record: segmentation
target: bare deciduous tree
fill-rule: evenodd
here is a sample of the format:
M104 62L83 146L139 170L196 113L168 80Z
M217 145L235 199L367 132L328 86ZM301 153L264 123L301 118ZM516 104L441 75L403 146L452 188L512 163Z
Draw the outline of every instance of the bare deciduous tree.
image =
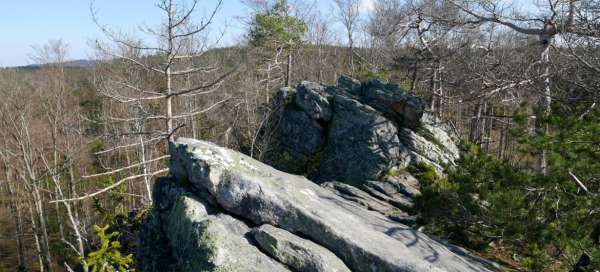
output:
M157 38L155 43L130 38L99 23L96 13L92 6L93 16L97 24L115 47L111 47L98 41L95 46L108 62L119 62L126 66L129 73L138 70L150 73L154 84L148 85L134 75L134 79L115 74L99 79L98 88L102 95L122 107L124 116L116 116L109 114L106 122L118 125L126 130L117 133L125 142L116 144L112 147L101 152L108 155L110 151L138 149L139 162L130 162L127 166L92 176L112 175L134 169L141 171L127 176L107 187L78 197L57 201L73 201L86 199L111 190L128 181L140 178L144 178L146 190L146 199L151 202L149 178L168 171L166 168L150 169L150 165L159 166L159 161L168 158L159 151L152 156L148 154L151 146L154 151L161 138L166 143L174 139L177 130L185 126L185 121L205 113L226 102L230 98L224 94L219 101L206 101L197 108L181 110L179 98L195 99L218 91L225 78L234 73L235 67L223 73L216 63L202 62L205 52L219 43L220 37L211 42L207 39L207 35L222 4L222 0L218 1L207 17L203 18L198 25L192 19L199 4L199 0L187 1L161 0L157 6L164 13L164 20L161 25L155 28L141 28L146 34ZM157 122L163 122L163 126L152 126ZM159 89L151 89L158 84ZM192 85L191 78L195 79ZM133 127L133 131L128 130Z
M347 35L347 39L349 51L350 71L351 75L353 75L355 71L354 53L354 37L360 14L360 0L333 0L337 8L336 16L343 25L346 31Z

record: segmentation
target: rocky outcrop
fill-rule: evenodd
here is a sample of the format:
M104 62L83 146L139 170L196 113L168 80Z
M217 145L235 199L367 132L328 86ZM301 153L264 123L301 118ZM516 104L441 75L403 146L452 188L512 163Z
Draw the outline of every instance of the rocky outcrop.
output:
M388 169L396 165L401 158L401 148L397 129L393 122L385 118L372 108L346 96L336 95L333 99L335 113L329 126L327 144L324 148L318 174L316 178L320 181L340 181L355 185L359 185L366 180L377 178Z
M346 271L464 271L494 271L493 265L468 253L460 248L447 245L377 212L342 197L314 183L302 176L287 174L237 152L205 142L181 138L171 145L171 179L160 179L155 186L155 207L144 228L150 232L141 234L138 261L149 265L142 265L140 271ZM382 194L402 193L401 189L395 190L382 185ZM147 258L164 258L165 262L158 262Z
M166 215L164 230L174 257L176 261L175 265L178 271L233 271L241 268L245 271L290 271L284 266L265 255L256 247L250 244L245 236L251 229L241 221L223 213L209 214L207 205L197 198L187 197L179 197Z
M372 210L376 210L394 220L408 224L414 223L414 219L407 214L413 205L413 198L420 194L419 182L405 170L410 166L430 165L441 175L445 167L453 167L460 154L450 129L425 112L421 99L402 91L396 84L372 80L362 83L350 77L342 76L336 86L324 86L313 82L303 81L295 88L283 87L277 94L274 106L278 113L272 139L272 150L265 155L265 162L283 171L302 175L323 184L325 188L346 199Z
M452 166L459 155L457 147L446 127L424 112L424 103L417 97L404 92L395 84L372 80L362 83L354 79L343 76L338 81L337 86L324 86L313 82L303 81L295 89L286 87L279 91L275 100L275 107L281 109L275 131L272 151L267 154L265 162L283 171L304 175L319 182L337 181L360 187L369 180L381 180L391 168L404 168L412 164L425 163L433 165L440 173L445 165Z

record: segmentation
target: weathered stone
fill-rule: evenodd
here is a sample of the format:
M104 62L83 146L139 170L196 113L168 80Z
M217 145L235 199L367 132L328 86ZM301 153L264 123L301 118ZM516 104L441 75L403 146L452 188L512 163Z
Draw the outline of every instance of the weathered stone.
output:
M263 250L284 264L296 271L316 272L320 271L327 272L335 272L350 271L342 261L335 255L325 248L308 240L299 237L287 231L268 225L264 225L252 231L253 236Z
M338 79L337 86L338 87L346 90L350 93L356 95L360 95L362 84L361 86L361 82L353 78L343 75Z
M370 180L363 184L361 188L373 196L386 202L402 210L409 211L413 206L413 198L418 195L420 195L419 186L419 182L410 174L403 170L396 170L390 175L383 176L380 180Z
M183 196L176 201L167 215L164 227L175 261L172 271L289 271L289 270L263 253L255 247L244 237L250 230L244 223L228 215L222 214L212 215L208 213L209 208L199 200L189 197Z
M331 119L332 113L331 107L325 95L325 87L319 84L312 82L302 81L298 86L294 101L297 106L314 120L322 120L327 122Z
M365 185L375 181L369 181L361 187L364 191L377 198L387 202L392 205L402 210L408 211L414 206L413 199L404 195L400 194L396 195L392 197L382 193L379 191Z
M298 111L291 111L284 115L281 126L282 132L281 136L283 140L280 144L299 153L306 154L310 154L316 152L323 142L322 136L323 132L323 128L316 122L308 117L305 113Z
M445 152L452 162L453 162L460 157L460 150L456 144L458 141L458 137L448 125L444 124L429 114L425 114L422 119L421 126L422 124L422 129L417 131L417 133L425 134L426 133L430 139L428 139L431 143L436 144Z
M277 93L278 100L288 101L281 117L276 119L279 123L274 138L276 143L270 155L266 156L266 162L284 171L308 176L318 181L340 181L359 187L368 180L377 180L392 167L406 167L412 164L425 163L433 165L440 174L445 166L452 166L458 157L458 149L453 138L446 132L450 129L431 116L423 113L425 103L419 98L404 92L395 84L372 80L362 83L345 75L338 79L338 86L326 86L306 81L301 82L296 89L283 88ZM403 198L395 202L405 202Z
M170 209L172 205L179 196L185 196L191 194L182 187L174 181L174 179L166 177L159 177L155 182L152 193L153 204L155 208L160 211L164 211Z
M396 164L399 158L400 146L396 126L390 121L382 116L372 108L346 96L336 95L333 100L335 114L329 127L328 141L323 156L319 173L318 180L323 181L339 180L354 185L359 185L368 179L376 179L384 172Z
M276 141L275 142L276 148L267 155L266 162L280 169L286 169L286 171L299 174L305 172L307 165L306 160L321 149L324 141L324 129L318 122L312 119L305 113L299 110L285 109L280 122Z
M459 153L449 153L447 150L456 148L457 151L458 149L452 142L452 146L445 146L441 143L439 141L440 136L434 134L426 128L424 128L418 133L407 128L401 128L398 133L400 140L405 147L405 150L409 152L410 160L413 164L420 163L426 163L435 166L438 171L441 172L445 165L454 165L457 158L458 160Z
M459 248L443 244L417 231L344 199L302 177L283 173L242 154L205 142L181 138L171 145L171 174L179 180L189 180L194 187L205 188L214 196L220 207L230 213L244 218L256 224L270 224L301 235L325 247L337 255L354 271L489 271L493 270L486 262L471 256ZM179 240L183 243L188 240L184 233L201 233L190 227L174 229L175 237L171 241ZM170 218L181 218L181 211ZM184 212L191 215L201 212ZM229 241L216 235L225 243ZM185 223L188 227L192 223Z
M370 188L375 190L388 196L393 198L399 195L403 195L409 197L414 197L420 194L420 188L419 181L415 178L409 173L403 170L396 170L391 173L391 175L387 175L376 181L367 181L364 187Z
M281 87L277 92L274 99L274 106L277 108L283 108L288 105L292 103L295 95L296 93L296 89L289 87Z
M419 126L421 118L424 112L424 104L419 97L413 96L401 91L397 85L393 84L384 84L377 80L370 80L367 84L362 94L361 99L362 102L380 111L393 120L395 120L400 123L405 127L413 129Z
M368 193L352 186L338 182L327 182L320 185L330 190L339 196L347 200L352 201L370 210L376 211L396 221L409 225L414 225L416 219L392 204L376 198ZM404 207L408 207L412 206L412 202L406 202Z

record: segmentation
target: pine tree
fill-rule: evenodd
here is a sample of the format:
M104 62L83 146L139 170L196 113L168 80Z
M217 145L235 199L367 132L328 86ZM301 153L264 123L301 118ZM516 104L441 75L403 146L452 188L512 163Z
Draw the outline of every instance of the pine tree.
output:
M291 80L292 58L294 49L303 43L303 36L307 30L305 22L298 18L290 15L290 7L287 0L278 0L269 10L256 14L252 23L249 37L251 46L262 47L276 51L276 55L285 52L287 56L287 64L285 80L285 85L289 87Z

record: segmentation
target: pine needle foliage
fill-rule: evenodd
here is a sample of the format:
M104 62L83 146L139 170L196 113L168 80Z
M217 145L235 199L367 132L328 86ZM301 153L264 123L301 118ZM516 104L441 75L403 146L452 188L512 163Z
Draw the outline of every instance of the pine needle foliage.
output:
M502 247L519 268L529 271L569 271L582 259L588 260L580 271L594 271L600 268L600 243L598 230L600 226L600 203L600 112L596 110L589 111L586 107L567 106L556 104L550 117L537 119L550 128L546 134L530 133L523 114L518 113L515 121L520 125L511 133L518 140L523 156L535 156L545 149L549 159L549 175L542 175L538 170L505 161L499 161L480 151L476 145L463 143L463 155L455 169L443 177L438 176L430 166L422 165L412 170L422 183L422 194L416 201L415 212L418 216L418 222L429 232L483 253Z
M131 254L124 257L121 253L121 244L117 239L119 235L119 232L106 233L110 226L108 225L102 227L95 225L94 228L98 237L100 240L100 246L96 251L89 253L85 259L86 263L92 272L110 272L117 271L122 272L131 271L135 271L135 269L131 268L133 261L133 257Z

